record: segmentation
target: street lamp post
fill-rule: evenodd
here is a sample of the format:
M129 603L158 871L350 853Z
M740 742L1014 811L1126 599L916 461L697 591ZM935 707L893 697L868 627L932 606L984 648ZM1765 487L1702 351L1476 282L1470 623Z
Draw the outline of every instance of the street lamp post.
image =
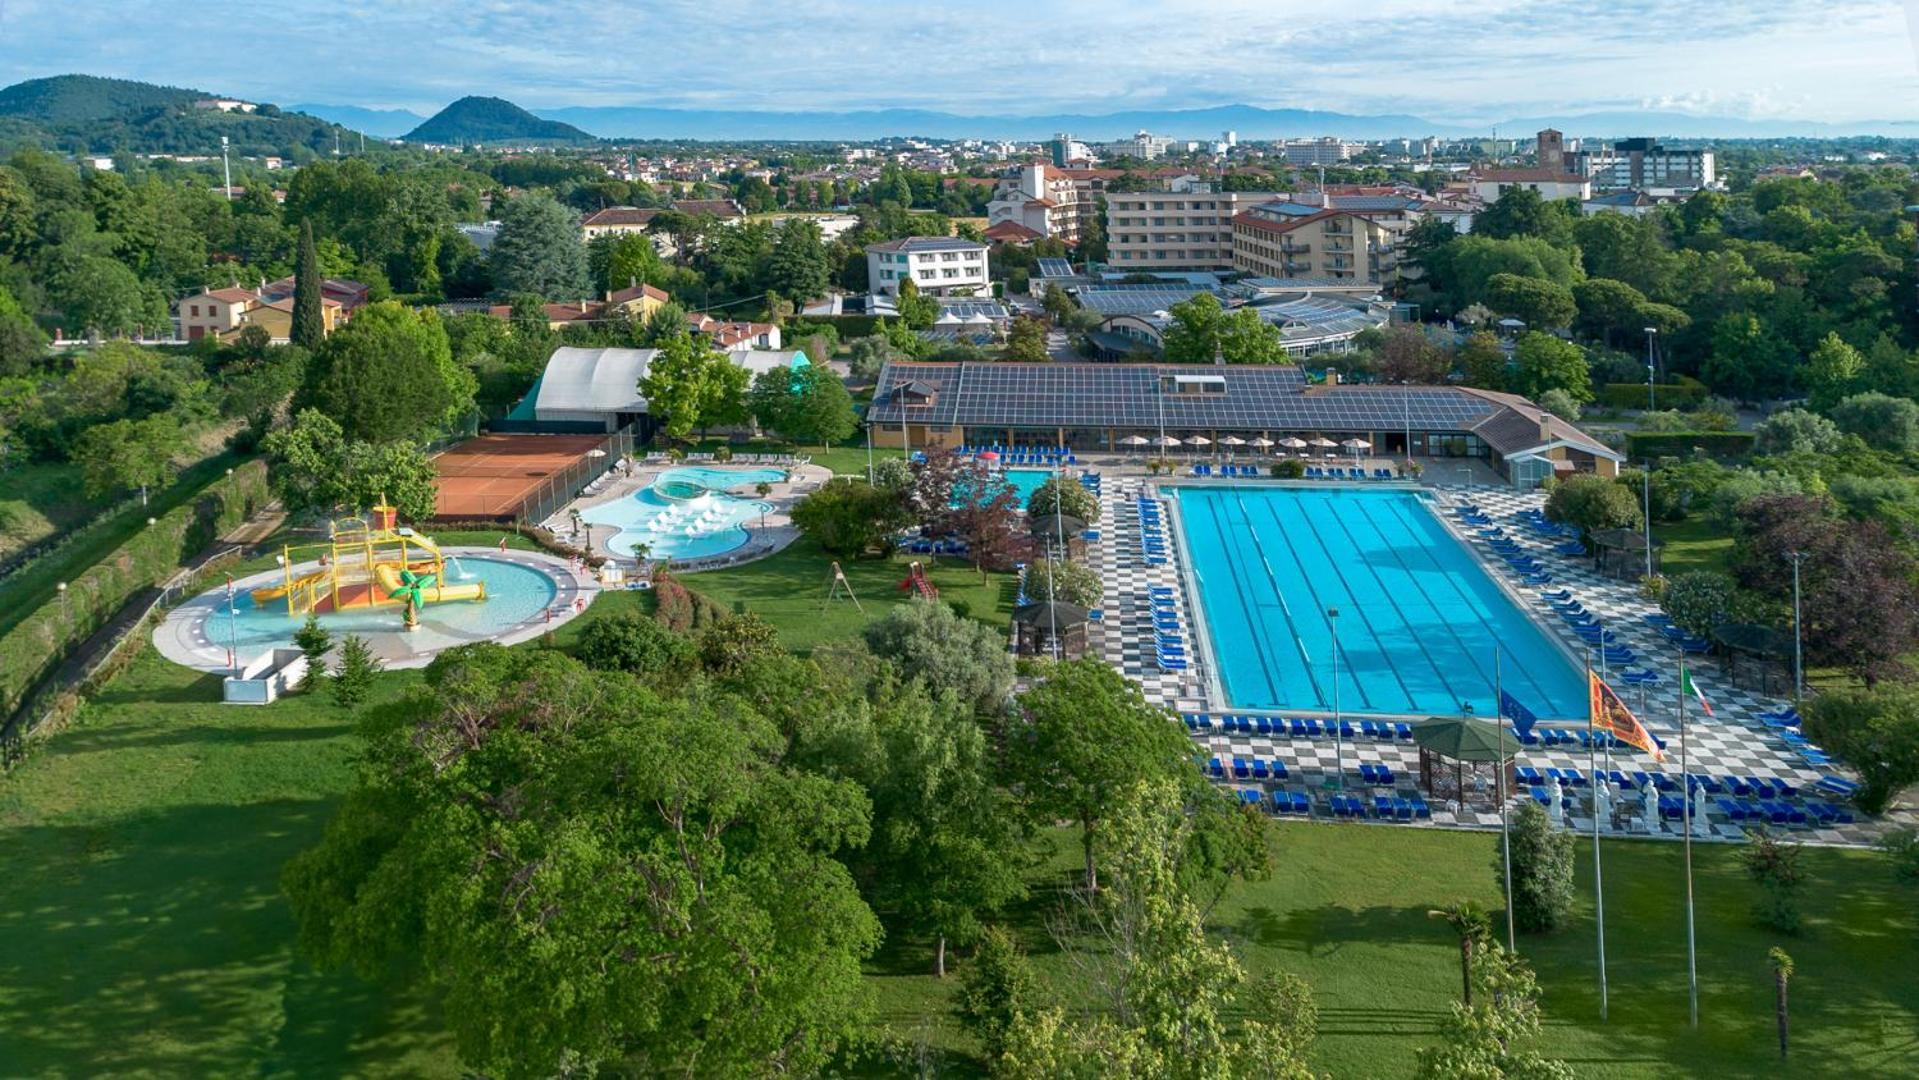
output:
M1648 412L1656 411L1655 375L1656 371L1655 354L1655 343L1657 328L1649 326L1644 328L1647 336L1647 360L1649 401Z
M1803 642L1801 596L1801 566L1808 553L1802 550L1794 550L1786 553L1793 566L1793 593L1794 671L1795 703L1803 703Z
M1645 578L1649 581L1654 577L1653 551L1653 542L1651 528L1650 486L1651 462L1649 457L1642 465L1644 496L1643 518L1644 522Z

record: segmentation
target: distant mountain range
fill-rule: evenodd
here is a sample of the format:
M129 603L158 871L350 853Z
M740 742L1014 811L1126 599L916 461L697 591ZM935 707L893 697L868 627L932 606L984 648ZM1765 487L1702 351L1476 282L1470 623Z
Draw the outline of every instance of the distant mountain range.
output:
M455 101L403 136L407 141L454 145L485 143L528 143L532 142L576 144L595 141L595 137L567 123L539 117L506 100L494 97L468 96Z
M290 156L300 147L322 154L355 133L310 115L257 102L254 112L196 108L197 101L224 97L204 91L86 75L64 75L30 80L0 89L0 146L32 145L80 153L144 153L219 154L221 137L226 137L237 154Z
M383 139L400 138L424 122L428 118L408 109L380 109L346 105L298 104L289 108Z

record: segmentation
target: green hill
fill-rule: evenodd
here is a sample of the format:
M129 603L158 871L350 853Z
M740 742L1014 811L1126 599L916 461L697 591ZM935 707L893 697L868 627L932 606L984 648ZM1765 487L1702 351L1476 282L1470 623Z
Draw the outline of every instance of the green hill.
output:
M543 119L508 101L495 97L469 96L453 102L403 137L408 141L453 145L484 143L525 142L580 143L595 141L595 137L569 124Z
M220 96L202 91L85 75L64 75L25 81L0 90L0 149L28 144L72 153L149 153L218 154L222 135L228 138L236 154L301 158L332 152L336 141L358 143L358 134L317 118L262 103L251 113L194 108L194 101Z

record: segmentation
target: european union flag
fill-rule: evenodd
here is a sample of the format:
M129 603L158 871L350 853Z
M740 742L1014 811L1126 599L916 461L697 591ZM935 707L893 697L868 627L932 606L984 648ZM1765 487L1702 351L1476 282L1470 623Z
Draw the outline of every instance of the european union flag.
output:
M1528 736L1537 721L1536 715L1508 692L1502 689L1500 693L1498 708L1500 716L1511 720L1522 738Z

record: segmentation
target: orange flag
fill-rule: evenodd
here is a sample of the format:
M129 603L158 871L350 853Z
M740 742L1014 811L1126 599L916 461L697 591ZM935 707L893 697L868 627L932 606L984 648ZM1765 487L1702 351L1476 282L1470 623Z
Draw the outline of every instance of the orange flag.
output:
M1606 731L1622 742L1645 751L1657 762L1664 762L1663 753L1653 739L1650 733L1615 691L1595 672L1589 671L1590 722L1594 728Z

